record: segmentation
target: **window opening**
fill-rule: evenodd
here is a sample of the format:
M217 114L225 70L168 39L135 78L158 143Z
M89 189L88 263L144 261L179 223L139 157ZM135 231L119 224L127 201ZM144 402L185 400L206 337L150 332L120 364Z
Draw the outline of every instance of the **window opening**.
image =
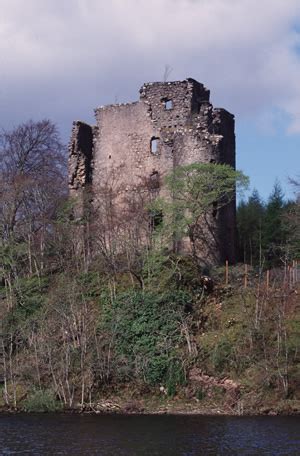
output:
M171 110L173 107L173 101L171 100L166 100L164 101L165 107L166 110Z
M151 153L155 155L159 154L158 153L158 150L159 138L153 137L151 140Z
M155 190L159 189L160 185L159 179L159 175L158 171L153 171L151 175L150 174L149 182L149 186L150 190Z

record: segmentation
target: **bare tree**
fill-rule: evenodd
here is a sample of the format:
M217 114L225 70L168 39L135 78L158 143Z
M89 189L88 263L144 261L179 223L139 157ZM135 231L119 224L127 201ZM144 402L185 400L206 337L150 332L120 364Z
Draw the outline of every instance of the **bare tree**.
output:
M127 191L118 179L118 172L113 172L108 174L97 191L97 195L93 195L93 208L89 232L94 255L99 255L105 270L106 270L109 281L113 281L117 273L124 272L129 273L133 282L138 283L143 288L143 279L141 275L141 271L143 266L144 257L142 253L150 247L152 234L151 219L148 208L151 197L151 189L149 189L149 183L145 182L141 179L140 185L136 186L134 190Z
M29 121L9 131L3 130L0 134L0 245L2 250L13 244L26 245L26 254L27 268L29 273L40 271L44 266L45 245L47 233L50 224L61 200L66 194L66 170L65 149L60 140L56 126L49 119L38 122Z

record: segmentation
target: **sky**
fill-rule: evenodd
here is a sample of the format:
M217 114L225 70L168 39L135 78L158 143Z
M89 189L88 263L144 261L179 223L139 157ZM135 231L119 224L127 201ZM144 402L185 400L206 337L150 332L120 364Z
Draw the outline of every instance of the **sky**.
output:
M279 179L287 197L293 197L287 178L300 176L300 0L174 0L0 0L0 127L8 129L30 119L37 120L48 118L57 124L64 141L68 142L73 119L94 123L93 109L101 105L138 100L138 92L143 83L163 80L166 66L169 70L169 80L181 80L191 77L203 83L211 92L211 99L215 107L224 107L236 116L237 167L250 177L251 189L256 188L265 200L271 192L275 179Z

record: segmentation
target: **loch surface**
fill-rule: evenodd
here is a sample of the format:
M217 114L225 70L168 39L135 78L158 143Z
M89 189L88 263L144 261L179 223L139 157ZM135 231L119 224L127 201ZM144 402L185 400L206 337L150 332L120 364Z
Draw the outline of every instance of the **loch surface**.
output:
M0 455L72 455L151 456L177 456L258 455L270 455L275 456L300 455L300 416L276 417L222 417L179 415L175 416L159 415L140 416L112 415L105 416L93 415L36 414L32 415L19 414L14 415L1 414L0 419Z

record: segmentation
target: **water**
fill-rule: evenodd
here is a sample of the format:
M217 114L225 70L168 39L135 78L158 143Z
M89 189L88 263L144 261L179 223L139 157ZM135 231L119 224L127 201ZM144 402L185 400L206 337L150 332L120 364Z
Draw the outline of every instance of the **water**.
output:
M208 456L226 455L230 456L241 455L268 455L277 456L300 455L300 417L218 417L196 416L130 416L54 415L0 415L0 455L69 455L142 456L146 455L157 456Z

